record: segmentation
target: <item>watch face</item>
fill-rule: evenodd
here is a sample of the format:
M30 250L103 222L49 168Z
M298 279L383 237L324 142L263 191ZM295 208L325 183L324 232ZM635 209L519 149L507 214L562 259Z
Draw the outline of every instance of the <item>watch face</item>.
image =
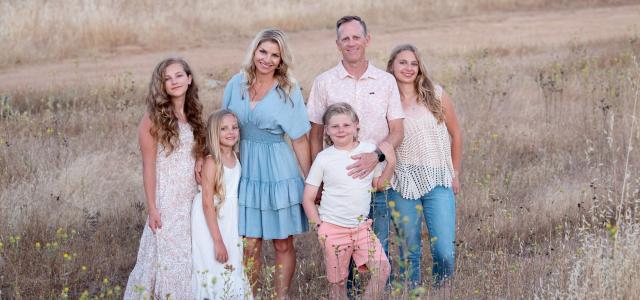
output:
M379 162L383 162L385 160L385 156L384 153L378 153L378 160Z

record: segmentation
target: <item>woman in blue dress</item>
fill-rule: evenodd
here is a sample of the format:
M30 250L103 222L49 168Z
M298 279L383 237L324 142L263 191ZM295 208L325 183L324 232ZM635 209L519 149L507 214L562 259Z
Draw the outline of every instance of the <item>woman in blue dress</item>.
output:
M290 70L292 58L287 43L285 33L276 29L267 29L258 33L248 50L241 72L232 77L226 86L223 98L223 108L228 108L237 114L240 122L240 159L242 170L239 188L239 233L246 237L244 260L255 295L261 267L261 249L263 240L272 240L275 250L275 283L277 298L286 298L295 268L296 256L292 236L307 231L308 224L301 204L304 185L302 176L306 176L310 167L309 143L306 134L311 129L300 88L291 75ZM285 134L291 139L291 146L285 141Z

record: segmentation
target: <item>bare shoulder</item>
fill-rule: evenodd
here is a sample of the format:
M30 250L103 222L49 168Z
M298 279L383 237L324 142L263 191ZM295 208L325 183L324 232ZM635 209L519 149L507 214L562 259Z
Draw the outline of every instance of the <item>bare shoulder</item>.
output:
M138 126L138 132L139 134L148 133L151 128L152 128L153 124L151 120L148 112L145 112L145 113L141 119Z
M453 102L449 94L440 86L439 85L441 93L440 99L442 103L445 107L451 107L453 106Z
M205 177L210 177L215 176L216 172L217 174L216 162L212 155L208 155L206 156L205 156L203 165L202 174Z
M155 153L156 145L156 139L152 136L151 129L153 125L148 113L146 113L142 118L138 127L138 140L143 153Z

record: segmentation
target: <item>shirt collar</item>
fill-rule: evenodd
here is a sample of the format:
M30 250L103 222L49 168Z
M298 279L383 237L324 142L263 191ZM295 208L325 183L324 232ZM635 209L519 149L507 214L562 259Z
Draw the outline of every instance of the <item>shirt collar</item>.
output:
M338 78L343 79L349 77L353 78L354 77L350 74L348 73L341 60L336 67L338 74ZM377 79L377 75L375 71L375 67L369 62L368 63L367 68L363 75L362 75L361 79L364 78Z

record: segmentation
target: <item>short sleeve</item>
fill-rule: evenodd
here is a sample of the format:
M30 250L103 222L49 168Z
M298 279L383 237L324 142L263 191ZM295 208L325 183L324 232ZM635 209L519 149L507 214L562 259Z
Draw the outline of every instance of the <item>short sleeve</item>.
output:
M287 135L294 140L299 138L310 130L310 125L306 108L300 88L297 84L290 94L291 101L282 102L283 108L279 117L278 115L278 120L279 124Z
M308 117L310 121L316 124L323 124L322 118L327 107L327 102L326 91L322 87L320 78L315 78L309 97L307 104Z
M401 102L398 88L397 84L394 79L390 86L387 114L387 120L391 120L400 119L405 117Z
M319 187L321 185L324 173L323 168L323 161L319 155L315 161L314 161L312 165L305 181L308 184Z

